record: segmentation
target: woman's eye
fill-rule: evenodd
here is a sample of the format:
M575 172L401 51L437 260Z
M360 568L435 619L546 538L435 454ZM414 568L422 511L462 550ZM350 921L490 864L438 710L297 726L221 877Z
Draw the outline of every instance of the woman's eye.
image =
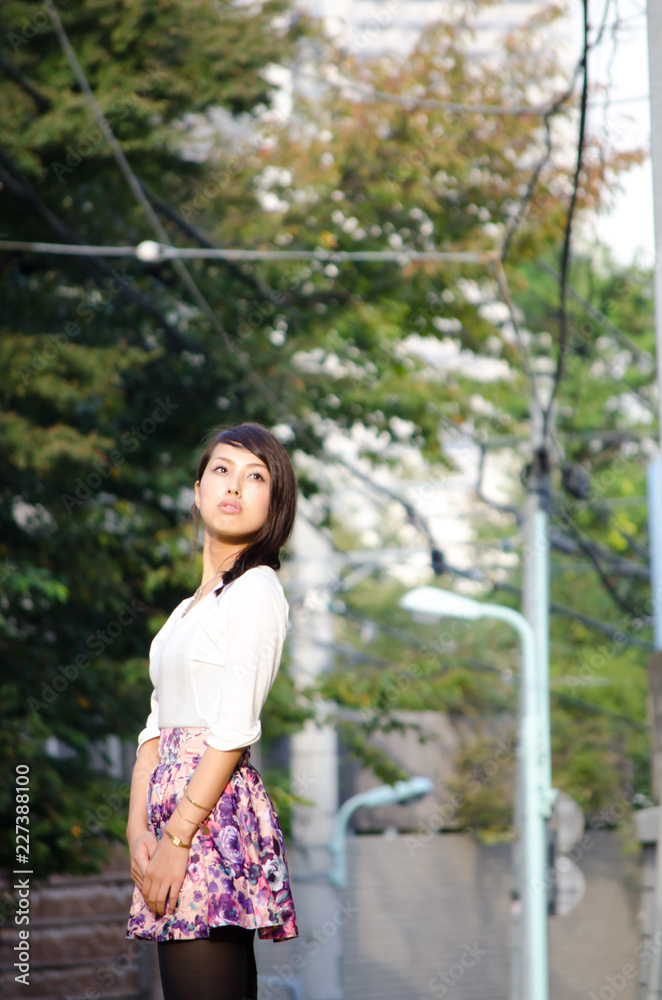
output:
M217 465L213 471L222 471L224 472L228 471L226 466L221 465ZM249 475L251 476L255 476L260 480L264 481L264 476L260 473L256 472Z

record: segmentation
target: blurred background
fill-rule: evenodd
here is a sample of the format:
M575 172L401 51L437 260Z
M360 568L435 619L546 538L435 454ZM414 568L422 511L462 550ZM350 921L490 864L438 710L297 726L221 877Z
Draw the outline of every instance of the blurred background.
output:
M658 450L647 19L643 0L392 0L157 3L153 0L5 0L0 11L0 467L0 644L2 868L0 979L5 997L159 1000L153 945L124 939L132 886L124 835L136 738L149 711L148 645L175 605L196 589L202 568L189 521L195 472L206 436L217 427L257 420L273 430L291 452L302 488L298 525L280 572L291 607L284 663L263 714L263 738L252 750L286 831L301 938L257 947L263 998L523 1000L517 872L517 735L521 709L519 649L505 624L413 618L398 602L411 587L425 583L523 611L548 642L552 783L563 793L549 827L550 997L578 1000L659 995L662 906L655 879L660 771L659 601L651 584L650 465ZM29 774L30 990L16 980L16 775ZM418 775L432 780L431 793L384 806L351 797ZM546 517L544 560L537 564L530 527L536 515ZM327 846L340 829L340 855Z

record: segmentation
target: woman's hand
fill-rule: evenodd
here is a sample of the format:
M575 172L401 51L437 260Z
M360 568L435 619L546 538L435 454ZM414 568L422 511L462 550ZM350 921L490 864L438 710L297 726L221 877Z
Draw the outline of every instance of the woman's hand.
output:
M131 865L131 875L138 886L142 889L144 876L151 856L154 852L158 841L154 833L148 829L146 829L128 840L129 842Z
M158 842L152 853L145 871L141 887L148 908L159 917L166 913L171 914L176 907L179 891L185 875L189 856L188 850L174 845L165 834Z
M141 889L146 868L157 843L157 839L149 827L149 820L146 805L147 794L152 773L158 765L158 750L159 738L155 737L143 743L139 750L133 770L130 793L129 812L127 823L126 835L129 846L131 865L131 876Z

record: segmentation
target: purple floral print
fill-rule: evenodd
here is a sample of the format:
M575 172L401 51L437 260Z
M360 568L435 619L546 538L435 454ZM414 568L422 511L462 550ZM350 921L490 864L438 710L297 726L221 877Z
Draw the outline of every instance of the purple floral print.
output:
M126 936L160 941L209 937L210 926L234 925L257 930L259 937L279 941L297 937L299 933L290 886L283 836L275 810L258 771L250 763L250 750L246 748L219 800L205 822L208 834L201 827L193 838L188 865L174 912L158 917L148 908L139 887L135 885ZM159 839L206 745L208 729L162 728L159 745L159 763L150 776L146 800L149 827Z

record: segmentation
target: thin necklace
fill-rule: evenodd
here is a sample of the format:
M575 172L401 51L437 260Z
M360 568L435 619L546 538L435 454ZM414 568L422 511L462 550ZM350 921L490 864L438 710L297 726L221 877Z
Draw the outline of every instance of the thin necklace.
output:
M203 586L206 587L211 581L223 576L223 573L219 573L212 577L203 585L201 584L196 591L194 595L194 600L198 598L201 593Z
M195 604L198 600L203 589L203 585L200 585L194 594L193 599L190 604L188 608L186 608L182 617L185 617L188 612ZM204 584L205 588L209 583L209 582L223 576L223 574L219 573L214 576Z

